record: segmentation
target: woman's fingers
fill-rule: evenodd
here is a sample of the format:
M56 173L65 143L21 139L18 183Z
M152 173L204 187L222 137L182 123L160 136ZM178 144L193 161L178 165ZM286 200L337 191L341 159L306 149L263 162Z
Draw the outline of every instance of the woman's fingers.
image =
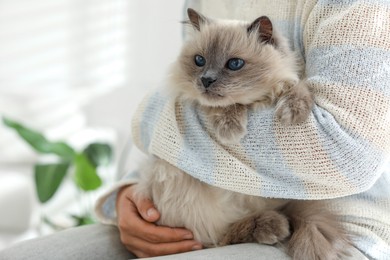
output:
M146 198L137 198L139 199L132 198L128 198L132 200L137 208L138 212L142 217L145 220L149 222L155 222L159 219L160 215L153 203L150 199Z
M132 186L124 187L118 194L117 203L118 226L122 243L126 246L127 249L139 257L164 255L185 252L202 248L201 244L193 239L193 235L191 231L183 228L175 228L158 226L152 222L159 220L160 213L156 210L152 201L146 198L135 198Z
M165 255L181 253L200 249L203 247L199 243L193 240L184 240L179 242L167 243L161 243L157 244L145 242L144 240L138 238L134 238L132 245L128 246L128 249L139 257L149 257Z

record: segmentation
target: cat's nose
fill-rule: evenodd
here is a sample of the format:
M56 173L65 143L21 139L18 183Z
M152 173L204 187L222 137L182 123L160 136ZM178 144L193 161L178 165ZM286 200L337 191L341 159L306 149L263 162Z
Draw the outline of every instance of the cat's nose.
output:
M202 81L204 87L206 88L210 87L211 84L216 81L216 79L211 77L201 77L201 81Z

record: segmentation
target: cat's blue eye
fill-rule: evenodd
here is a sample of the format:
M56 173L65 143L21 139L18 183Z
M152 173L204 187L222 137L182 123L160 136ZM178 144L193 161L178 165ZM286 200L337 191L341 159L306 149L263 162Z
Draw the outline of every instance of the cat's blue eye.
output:
M202 67L206 64L206 60L203 56L199 55L195 55L194 61L195 59L195 64L200 67Z
M245 64L245 61L239 58L231 58L233 59L229 59L226 65L227 68L234 71L241 69Z

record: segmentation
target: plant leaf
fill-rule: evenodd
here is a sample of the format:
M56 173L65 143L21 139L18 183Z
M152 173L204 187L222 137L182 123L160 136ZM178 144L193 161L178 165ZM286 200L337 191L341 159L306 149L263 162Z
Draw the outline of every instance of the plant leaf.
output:
M50 199L54 195L66 174L69 167L71 163L65 162L49 164L39 164L35 165L35 180L36 188L39 200L42 203L44 203Z
M16 130L19 135L33 148L40 153L48 154L53 153L65 159L71 159L75 156L75 151L67 144L63 142L53 142L49 141L40 133L34 130L28 128L19 123L8 118L3 117L3 123L7 126Z
M58 142L48 142L47 147L47 152L45 153L53 153L63 158L64 159L73 159L75 155L75 153L74 149L64 142L60 141Z
M100 178L97 174L96 169L90 162L84 154L81 153L76 155L74 160L75 168L75 181L78 186L83 190L85 191L94 190L98 188L102 185L102 182Z
M112 160L112 150L110 146L110 145L103 143L94 143L90 144L85 148L83 152L87 157L89 160L95 167L100 166L108 165Z

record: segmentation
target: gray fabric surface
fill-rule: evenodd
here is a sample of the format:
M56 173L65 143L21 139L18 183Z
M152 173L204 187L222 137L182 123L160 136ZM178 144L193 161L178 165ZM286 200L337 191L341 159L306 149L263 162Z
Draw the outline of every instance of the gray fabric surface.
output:
M160 260L195 260L199 259L204 260L254 260L252 259L261 260L291 260L291 257L285 254L283 250L273 246L264 245L256 244L251 244L240 244L227 246L219 248L214 248L174 255L163 256L159 257L149 258L145 258L143 259ZM339 260L368 260L368 258L355 248L351 248L349 256L345 256Z
M17 244L0 252L0 260L101 260L116 260L135 259L136 257L130 253L121 244L116 226L97 224L69 229L52 235L25 241ZM264 260L287 260L291 259L282 250L272 246L261 245L257 244L239 244L219 248L215 248L196 251L180 254L149 258L155 260L193 260L197 259L228 260L249 260L253 259ZM342 260L355 260L368 259L355 248L351 253L351 256Z
M7 260L78 260L119 259L124 259L135 258L122 245L119 239L119 234L116 226L97 224L70 229L47 236L25 241L17 244L0 252L0 260Z
M263 245L255 244L237 244L239 245L234 245L217 248L206 249L187 253L150 258L145 259L162 260L193 260L197 259L206 260L250 260L254 259L261 260L287 260L292 259L285 254L282 250L272 246Z

